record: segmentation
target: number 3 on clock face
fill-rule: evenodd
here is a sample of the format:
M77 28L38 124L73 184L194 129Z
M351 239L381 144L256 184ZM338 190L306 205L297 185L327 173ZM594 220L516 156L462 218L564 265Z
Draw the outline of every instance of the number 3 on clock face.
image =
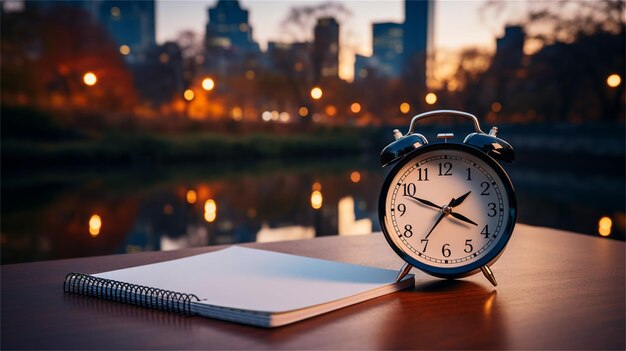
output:
M515 196L511 182L499 164L473 147L457 144L434 144L425 146L408 155L392 169L383 186L379 205L384 234L393 249L408 262L430 274L442 277L458 277L472 274L481 267L497 259L509 239L515 220Z

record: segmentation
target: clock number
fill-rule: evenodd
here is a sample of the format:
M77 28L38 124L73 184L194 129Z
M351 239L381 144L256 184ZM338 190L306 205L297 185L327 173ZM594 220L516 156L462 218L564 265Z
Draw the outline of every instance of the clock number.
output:
M471 181L472 180L471 175L471 168L467 168L466 171L467 169L467 181Z
M421 243L425 243L425 244L423 248L422 252L425 252L427 248L429 240L427 239L423 239L422 238Z
M490 184L487 182L482 182L481 184L481 188L483 188L483 192L482 190L481 195L486 196L490 195L490 193L488 191L489 187L490 189Z
M399 204L398 207L397 206L399 212L401 212L400 217L401 217L405 214L406 210L406 206L403 204Z
M486 226L482 229L481 234L485 235L483 236L488 239L490 235L488 225L484 225Z
M445 257L449 257L451 254L451 252L449 248L450 244L444 244L442 248L442 255Z
M416 192L416 185L412 183L406 183L401 185L403 185L403 195L406 196L414 196Z
M412 226L409 224L408 224L404 226L405 231L403 235L408 238L409 238L413 235L412 230Z
M471 253L473 251L473 247L471 243L472 239L469 239L465 241L465 247L464 251L467 253Z
M439 171L438 175L441 176L450 176L453 174L451 173L452 165L450 162L445 162L446 163L439 163L438 165L439 167Z
M422 170L423 169L419 168L417 169L418 173L418 181L428 181L428 170L427 168Z
M492 202L488 204L489 208L489 211L488 216L490 217L494 217L496 214L497 213L496 208L496 204Z

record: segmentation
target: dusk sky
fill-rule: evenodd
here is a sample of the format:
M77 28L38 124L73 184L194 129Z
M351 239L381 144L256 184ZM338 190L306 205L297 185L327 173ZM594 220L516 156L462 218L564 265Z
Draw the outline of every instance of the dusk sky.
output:
M525 1L512 1L507 3L507 11L495 15L492 10L484 20L480 14L480 9L485 0L467 1L439 1L435 4L435 28L434 45L436 49L457 50L464 47L479 46L492 50L495 46L495 37L502 35L504 24L519 21L527 6ZM400 0L376 1L361 1L342 1L342 4L352 12L351 16L341 24L341 39L356 50L344 49L340 61L340 76L345 79L351 79L353 75L354 52L365 55L371 55L371 23L391 21L400 22L404 21L404 3ZM215 5L216 0L181 1L166 0L157 0L157 41L161 43L168 40L174 40L181 30L192 30L203 36L208 17L207 9ZM242 0L240 5L248 10L254 38L264 50L268 41L281 41L286 39L281 33L281 25L291 7L320 3L328 1L286 1Z

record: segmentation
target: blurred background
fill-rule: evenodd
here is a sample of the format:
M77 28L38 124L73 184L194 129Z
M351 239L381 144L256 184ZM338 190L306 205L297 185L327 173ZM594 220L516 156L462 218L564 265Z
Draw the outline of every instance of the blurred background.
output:
M5 1L0 2L1 121L1 258L2 264L141 251L166 250L206 245L301 239L330 235L357 235L380 231L377 215L377 197L386 172L378 163L379 151L392 140L392 129L407 131L411 116L432 109L458 109L478 115L484 130L498 125L500 135L516 149L516 165L505 165L517 190L520 223L551 227L612 240L625 240L625 7L621 0L575 1L360 1L338 2L302 1L110 1ZM417 129L432 141L438 132L453 132L459 142L473 129L466 121L452 119L423 124Z

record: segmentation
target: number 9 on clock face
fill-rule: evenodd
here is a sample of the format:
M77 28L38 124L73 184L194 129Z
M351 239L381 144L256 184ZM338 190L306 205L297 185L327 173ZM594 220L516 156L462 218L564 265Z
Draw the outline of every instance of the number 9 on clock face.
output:
M379 214L385 237L394 250L408 263L432 275L451 278L473 274L482 266L492 263L496 260L508 241L514 226L516 210L515 194L510 180L499 164L476 148L463 144L444 144L425 145L405 157L392 169L382 188L379 206Z

